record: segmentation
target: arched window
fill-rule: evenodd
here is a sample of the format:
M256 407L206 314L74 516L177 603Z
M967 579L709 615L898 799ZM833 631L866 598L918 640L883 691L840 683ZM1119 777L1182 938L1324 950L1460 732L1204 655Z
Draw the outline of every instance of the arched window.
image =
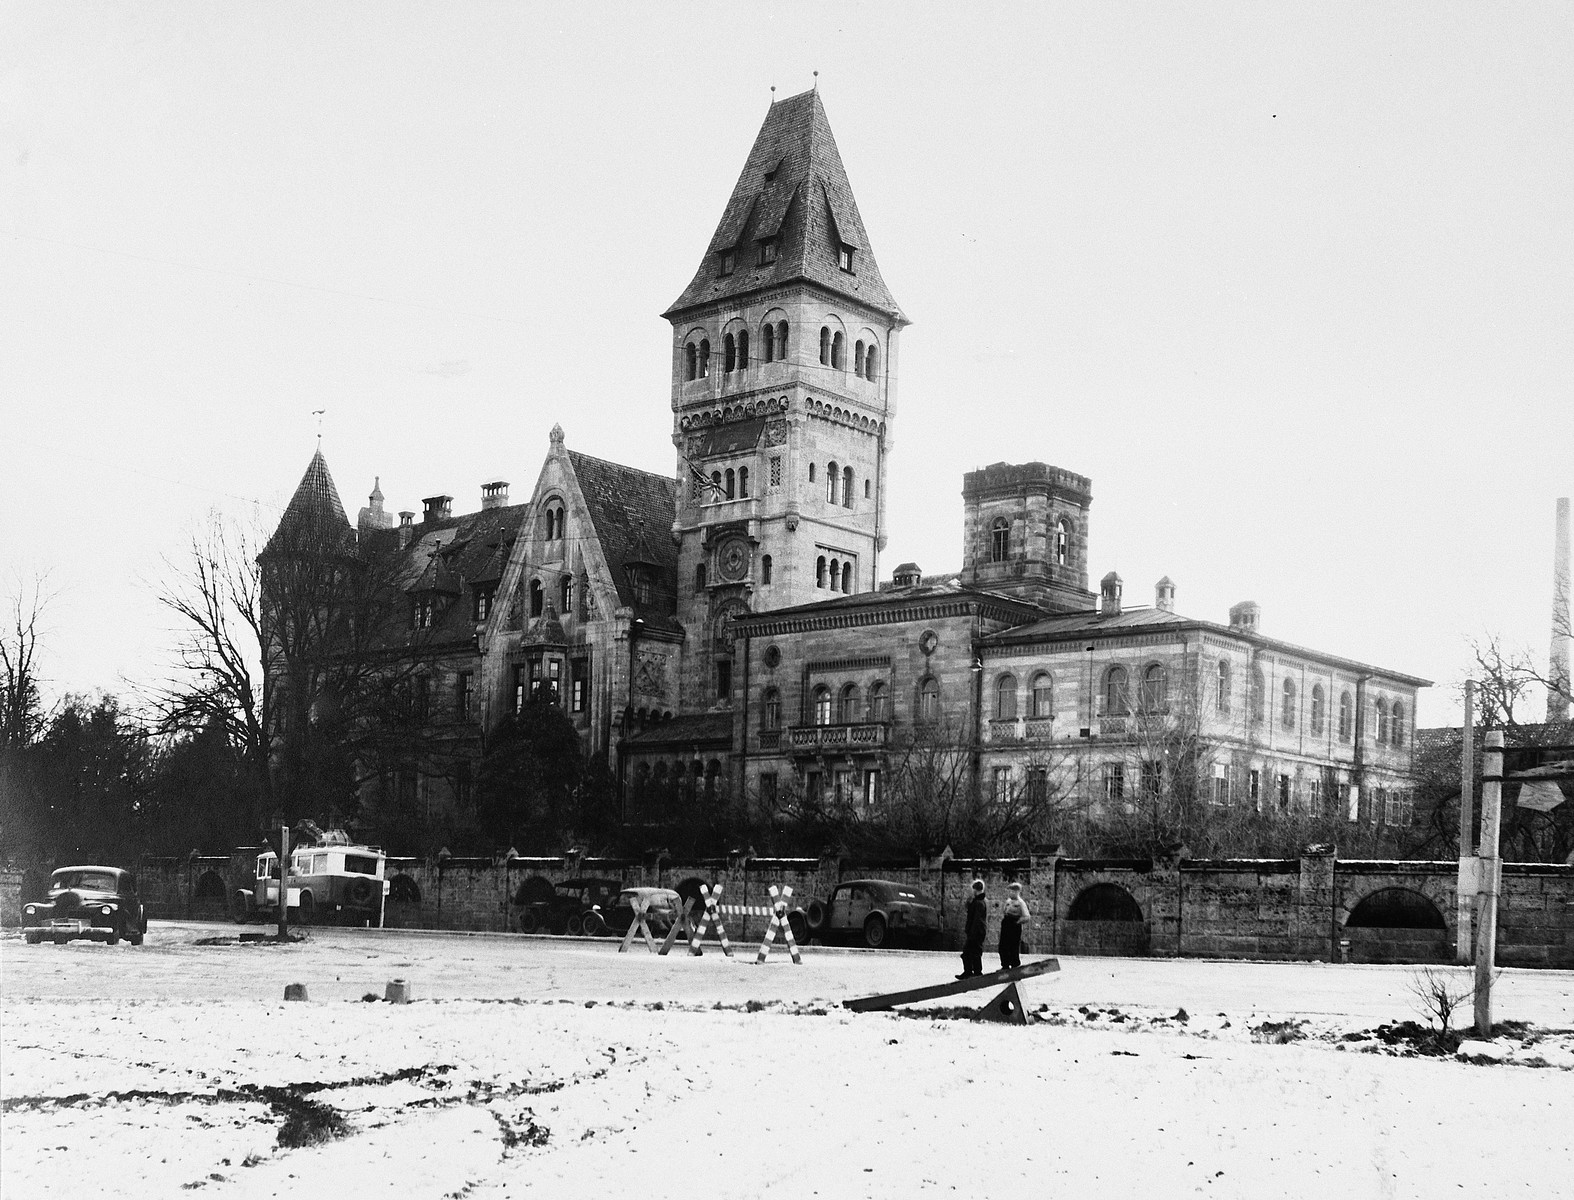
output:
M1222 659L1217 663L1216 682L1216 707L1218 712L1227 714L1230 710L1231 682L1231 670L1229 661Z
M855 343L854 364L854 370L857 377L862 377L864 369L864 342L860 339Z
M822 365L830 365L831 332L828 327L822 327L820 334L820 343L819 360Z
M1066 520L1062 519L1056 522L1054 537L1054 560L1057 565L1065 565L1069 560L1070 526Z
M845 337L842 332L837 331L833 333L831 349L831 367L836 370L845 370Z
M1017 715L1017 681L1013 675L1005 674L998 678L995 687L995 717L1002 720L1015 719Z
M839 477L837 464L833 461L827 464L826 475L826 502L834 506L837 502L837 488Z
M1294 682L1288 678L1283 681L1282 694L1282 708L1281 719L1284 729L1291 730L1295 729L1297 691Z
M1046 719L1053 717L1053 687L1052 678L1047 672L1040 672L1033 678L1031 696L1031 716L1035 719Z
M748 498L749 494L748 485L749 475L749 471L747 467L740 467L738 471L738 493L740 498Z
M780 692L774 688L768 688L763 692L762 703L762 728L769 731L780 729L781 723Z
M1142 683L1142 706L1144 711L1153 712L1163 711L1167 703L1167 671L1163 665L1156 663L1151 665L1145 670Z
M1390 741L1392 746L1399 748L1404 745L1405 737L1404 708L1400 702L1396 701L1392 705L1391 714Z
M1105 684L1105 714L1113 716L1124 715L1129 712L1128 673L1123 667L1114 666L1107 672Z
M808 465L808 479L810 483L815 482L816 476L816 464L811 461Z
M864 484L864 498L867 499L871 498L872 492L872 481L866 477Z
M843 467L842 492L842 503L845 508L853 508L855 494L854 489L854 473L851 466Z
M843 563L842 582L842 592L846 594L851 594L854 589L854 564L850 561Z
M816 564L816 588L824 588L826 585L826 575L827 561L825 556L822 555L817 557Z
M889 707L889 698L886 684L882 682L876 682L870 685L868 700L868 721L873 722L882 722L888 720L890 716Z
M1375 703L1376 740L1379 745L1387 744L1389 739L1389 713L1386 701L1380 699Z
M775 360L775 325L768 322L763 327L763 359L767 364Z
M992 562L1005 562L1009 556L1010 542L1010 524L1005 518L998 518L992 523L991 532L990 553Z
M555 537L555 527L556 513L552 508L548 507L545 513L545 541L553 541Z
M729 333L724 336L724 373L731 373L737 367L737 353L736 340L733 334Z
M738 333L738 370L747 370L749 363L749 334L747 330L743 330Z
M1322 735L1326 714L1326 706L1324 688L1319 684L1315 684L1312 690L1311 703L1311 723L1313 735Z
M707 579L706 564L700 563L695 566L695 588L696 592L703 591L707 584Z
M918 721L927 724L937 723L940 717L940 691L938 682L933 676L922 679L919 688Z
M814 723L819 726L825 726L831 724L832 714L832 699L830 689L822 685L815 688L813 694L813 701Z
M762 556L761 561L761 580L762 584L770 584L772 581L772 575L773 561L771 555L767 554Z
M696 380L698 367L698 355L696 347L693 343L687 343L684 349L684 377L686 381Z
M1350 741L1353 724L1353 701L1350 691L1343 691L1340 698L1339 723L1338 735L1341 741Z
M829 578L831 591L836 592L841 590L841 565L839 560L833 558L830 563L830 574Z
M1254 667L1252 672L1251 685L1250 708L1251 719L1255 723L1260 723L1264 720L1265 702L1265 679L1262 670Z
M867 379L872 380L876 379L878 367L878 347L871 342L867 350L864 374Z
M725 497L730 500L735 498L735 493L736 477L733 468L727 468L724 473L723 478L723 488Z
M863 721L863 707L861 694L856 684L848 683L841 689L840 698L840 722L846 724L857 724Z
M542 582L538 580L532 580L530 587L530 614L532 618L542 616L544 608L544 588Z
M698 377L703 378L708 377L709 372L711 348L708 339L702 339L699 345L698 358Z
M778 361L785 361L788 353L788 324L785 319L777 323L776 332L776 355Z
M560 614L566 616L571 613L572 590L573 580L571 575L562 575L560 583Z

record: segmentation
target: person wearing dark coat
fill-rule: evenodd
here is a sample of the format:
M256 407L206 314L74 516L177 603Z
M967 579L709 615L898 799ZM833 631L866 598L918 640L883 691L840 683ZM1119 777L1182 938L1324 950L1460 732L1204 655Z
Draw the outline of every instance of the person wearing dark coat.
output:
M1021 883L1009 884L1010 896L1003 909L998 947L1002 971L1021 966L1021 953L1023 933L1030 919L1030 913L1021 893Z
M965 937L962 953L963 972L956 978L960 979L983 975L982 958L987 929L987 905L984 880L974 879L972 886L972 894L966 906Z

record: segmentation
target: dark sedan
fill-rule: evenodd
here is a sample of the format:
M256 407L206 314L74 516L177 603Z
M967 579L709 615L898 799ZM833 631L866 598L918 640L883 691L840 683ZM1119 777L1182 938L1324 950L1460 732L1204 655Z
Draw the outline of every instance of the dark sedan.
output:
M92 865L64 867L53 871L46 898L23 905L24 938L29 945L48 939L59 943L78 938L100 940L114 946L123 938L133 945L142 945L147 929L146 912L138 896L135 876L119 868Z
M826 901L812 900L805 911L809 933L827 943L843 939L859 939L872 948L884 946L898 939L919 945L935 945L941 937L940 904L934 897L899 882L865 879L840 882Z

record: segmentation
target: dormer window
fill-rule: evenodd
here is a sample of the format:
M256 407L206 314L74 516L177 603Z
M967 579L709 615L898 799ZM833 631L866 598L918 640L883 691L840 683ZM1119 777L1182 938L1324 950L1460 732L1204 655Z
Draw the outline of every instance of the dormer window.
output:
M777 242L774 237L760 241L760 265L768 265L774 263L777 258Z
M853 248L845 244L841 244L838 249L838 264L841 271L853 273Z
M721 251L719 262L719 274L724 277L729 276L734 272L735 264L735 252L730 249Z
M475 594L474 619L478 622L483 622L487 620L491 612L494 600L495 586L476 587Z

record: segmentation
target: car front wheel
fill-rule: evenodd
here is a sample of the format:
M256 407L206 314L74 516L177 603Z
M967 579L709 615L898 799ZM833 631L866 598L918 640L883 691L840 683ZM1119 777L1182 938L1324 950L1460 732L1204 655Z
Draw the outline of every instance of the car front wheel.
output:
M582 922L582 932L589 936L598 936L606 932L607 927L604 918L598 913L592 912L585 915Z
M882 914L876 913L870 915L866 920L863 927L864 941L869 948L878 948L884 945L888 939L888 934L886 921Z

